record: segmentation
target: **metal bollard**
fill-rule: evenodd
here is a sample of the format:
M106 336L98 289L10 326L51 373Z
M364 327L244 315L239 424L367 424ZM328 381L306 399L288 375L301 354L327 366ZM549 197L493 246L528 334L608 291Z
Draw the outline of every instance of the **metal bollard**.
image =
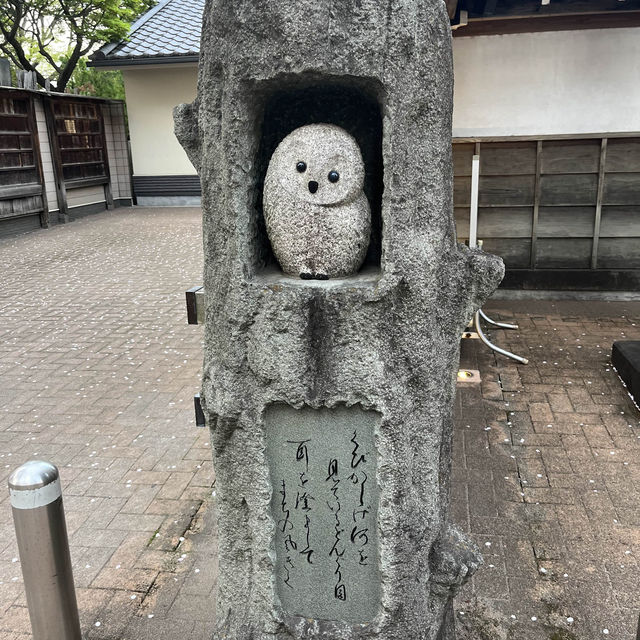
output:
M9 490L29 613L34 640L82 640L77 606L58 468L54 465L44 461L34 460L24 464L14 471L9 478Z

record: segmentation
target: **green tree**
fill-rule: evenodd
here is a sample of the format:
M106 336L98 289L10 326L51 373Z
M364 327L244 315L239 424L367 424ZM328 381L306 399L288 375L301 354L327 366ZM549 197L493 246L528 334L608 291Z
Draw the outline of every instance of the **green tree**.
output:
M99 44L125 38L131 22L155 4L153 0L0 0L0 49L18 68L35 72L37 82L44 88L47 78L52 82L52 90L65 91L80 60Z
M79 94L96 96L108 98L124 100L125 98L124 82L121 72L116 70L105 71L99 70L93 67L87 67L87 58L80 58L67 86L69 90L77 90Z

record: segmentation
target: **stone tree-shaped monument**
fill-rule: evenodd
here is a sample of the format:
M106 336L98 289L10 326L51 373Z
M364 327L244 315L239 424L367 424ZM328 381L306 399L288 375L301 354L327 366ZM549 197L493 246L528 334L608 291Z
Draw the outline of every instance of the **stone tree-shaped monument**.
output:
M443 0L208 0L204 13L197 99L176 109L176 132L201 177L204 217L206 316L202 401L210 430L217 483L219 566L216 640L321 639L439 640L453 638L452 595L481 562L476 550L447 521L452 431L452 406L461 332L474 312L498 284L504 271L500 259L456 244L452 208L451 124L452 68L450 27ZM264 179L278 145L296 129L312 123L340 127L357 141L365 171L363 189L370 207L367 256L357 274L306 280L282 272L267 231L263 202L271 202ZM320 213L299 222L326 231ZM293 154L296 166L316 161ZM323 216L336 215L331 207L318 207ZM294 206L289 213L292 227L298 224Z

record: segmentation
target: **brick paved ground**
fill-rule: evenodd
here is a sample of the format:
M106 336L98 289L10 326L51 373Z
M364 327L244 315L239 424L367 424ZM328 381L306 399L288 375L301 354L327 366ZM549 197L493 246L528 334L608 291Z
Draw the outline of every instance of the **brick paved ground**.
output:
M463 341L463 364L482 371L482 385L463 384L458 393L452 505L454 518L473 537L484 553L485 565L457 601L459 626L473 628L472 640L592 640L600 638L634 639L640 608L640 417L610 365L611 342L620 339L640 339L640 303L524 301L495 302L487 306L494 318L515 318L521 330L492 332L497 344L531 359L526 367L491 353L475 340Z
M211 570L198 571L191 548L203 511L203 500L210 495L213 476L207 433L195 427L192 396L198 387L201 358L201 327L187 326L183 291L201 281L200 210L196 209L123 209L91 217L68 225L0 241L0 486L0 554L0 640L28 637L29 625L5 480L12 469L31 458L47 458L60 467L75 576L83 626L89 638L121 639L126 628L136 629L136 638L147 637L145 631L159 635L153 611L167 611L185 638L207 637L195 626L194 603L174 590L189 575L191 589L197 588L200 608L211 589Z
M206 432L194 428L192 402L201 363L201 327L186 326L183 291L201 280L200 212L196 209L134 209L101 214L67 226L0 241L0 479L4 487L9 471L33 456L50 459L61 467L82 622L89 639L118 640L198 640L209 637L215 613L212 592L215 580L215 524L209 500L213 478ZM638 559L640 555L640 418L608 364L611 341L624 337L640 339L640 303L494 302L489 308L494 316L518 319L520 332L494 331L495 341L532 359L525 367L488 353L477 341L464 341L464 365L482 370L482 385L463 384L458 395L452 514L482 548L487 562L456 602L463 640L592 640L600 638L632 639L640 607ZM29 627L6 490L0 490L0 640L28 639Z

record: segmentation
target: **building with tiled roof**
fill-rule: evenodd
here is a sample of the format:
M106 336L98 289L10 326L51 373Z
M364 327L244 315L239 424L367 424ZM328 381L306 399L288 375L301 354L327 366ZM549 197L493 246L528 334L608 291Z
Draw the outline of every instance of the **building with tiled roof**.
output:
M603 288L640 287L640 24L640 0L443 0L452 22L455 83L453 123L455 179L454 201L459 239L464 240L469 232L469 210L473 191L472 156L480 155L478 198L478 234L487 249L505 258L508 286L555 288L563 281L578 289L582 283ZM121 69L125 79L136 194L140 203L196 203L200 192L197 174L173 135L172 108L195 98L200 31L204 0L163 0L133 25L127 40L103 46L93 57L92 66Z
M190 204L199 202L200 187L196 172L173 134L172 110L175 105L195 99L202 16L205 0L162 0L131 26L128 37L122 41L105 45L91 56L91 66L106 69L122 69L125 86L134 176L133 181L138 203L150 204Z
M162 0L132 25L127 39L119 42L105 45L92 55L92 65L98 67L104 66L146 64L161 63L166 64L174 62L179 63L197 62L199 53L202 16L205 0Z

